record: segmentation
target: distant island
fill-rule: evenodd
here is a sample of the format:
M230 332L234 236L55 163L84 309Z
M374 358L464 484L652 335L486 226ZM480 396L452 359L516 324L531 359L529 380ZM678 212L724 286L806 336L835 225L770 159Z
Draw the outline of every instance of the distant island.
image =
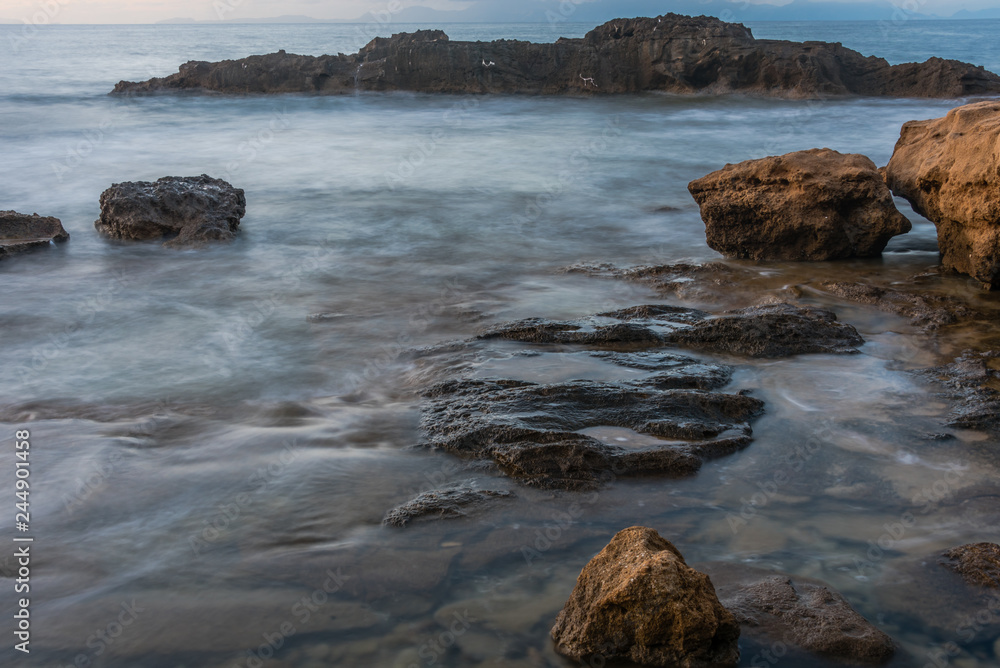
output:
M794 98L861 96L955 98L1000 94L1000 76L972 64L937 58L892 66L883 58L867 57L838 43L758 40L746 26L713 18L668 14L661 17L613 20L592 30L583 38L537 44L523 41L452 42L442 30L424 30L375 39L357 53L313 57L280 52L214 63L191 60L175 74L142 82L119 82L112 94L211 92L230 94L306 93L332 95L371 91L399 91L484 94L610 94L656 92L679 94L722 94L733 93Z

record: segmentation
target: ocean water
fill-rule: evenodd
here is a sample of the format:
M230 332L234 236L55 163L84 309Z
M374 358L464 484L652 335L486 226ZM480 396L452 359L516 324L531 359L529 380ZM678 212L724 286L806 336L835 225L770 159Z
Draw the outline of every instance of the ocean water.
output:
M308 54L353 52L372 36L369 25L228 26L0 26L0 208L60 217L73 239L56 249L0 262L0 429L32 431L34 561L32 578L33 652L11 665L47 666L564 666L546 635L583 565L622 527L654 526L692 561L750 565L825 580L901 645L893 666L922 666L949 641L960 643L954 665L992 667L1000 660L988 631L968 637L934 621L942 585L919 569L946 547L996 538L997 465L994 445L970 431L947 443L914 440L905 433L936 431L948 405L907 371L940 362L961 349L920 335L902 319L834 302L807 288L807 300L836 310L870 341L859 356L740 361L731 390L751 388L769 405L746 452L707 464L694 479L620 481L601 491L580 517L564 520L578 496L527 489L439 453L416 450L421 388L450 371L419 364L406 351L469 337L486 324L524 317L573 317L663 299L641 286L562 273L579 261L634 264L716 260L685 184L728 162L821 146L888 162L902 122L942 115L962 101L855 99L817 103L732 97L627 96L610 99L404 95L108 98L115 82L167 75L187 60L235 58L281 49ZM101 192L113 183L205 172L246 189L249 208L237 242L194 252L110 242L94 232ZM757 37L834 40L897 63L939 55L966 59L1000 72L1000 22L905 22L898 25L819 23L752 24ZM903 278L937 264L934 227L900 203L915 225L880 261L765 267L775 287L876 274ZM518 498L473 518L391 530L380 527L382 513L426 488L470 478L516 491ZM590 25L446 25L452 39L518 38L539 41L584 34ZM580 375L594 370L515 368L498 360L467 371L474 374ZM784 470L789 481L748 513L748 501ZM919 518L885 548L872 549L909 512ZM0 460L0 490L14 486L11 449ZM956 295L992 303L957 277L947 283ZM729 308L750 304L756 287L734 292ZM761 649L745 643L742 666L758 665ZM779 665L821 665L787 656ZM802 456L801 445L818 440L823 446ZM9 591L0 611L14 613ZM417 28L393 24L380 34ZM5 577L13 562L0 552Z

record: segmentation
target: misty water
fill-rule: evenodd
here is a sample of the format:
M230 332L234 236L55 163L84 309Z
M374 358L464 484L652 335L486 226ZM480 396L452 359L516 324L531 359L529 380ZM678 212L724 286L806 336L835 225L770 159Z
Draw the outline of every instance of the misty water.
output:
M444 368L409 352L470 337L486 325L524 317L570 318L664 299L645 286L561 272L572 263L659 264L716 260L686 183L730 162L819 146L867 155L886 164L904 121L942 116L959 101L858 99L812 102L730 97L477 97L395 94L336 97L106 96L117 82L167 75L187 60L215 60L276 51L316 54L356 51L371 36L354 25L0 27L1 208L57 216L73 237L67 245L0 262L0 421L8 434L30 428L33 460L33 652L16 666L297 666L569 666L553 650L547 634L583 566L622 527L648 525L676 544L689 562L747 565L824 580L901 646L891 666L923 666L946 641L961 644L955 666L996 666L1000 658L988 631L967 638L935 620L953 592L935 574L934 555L960 544L997 539L997 448L982 433L951 430L955 440L932 440L950 406L910 371L946 361L976 341L928 338L902 318L833 300L808 286L833 278L905 278L938 264L934 227L899 201L915 230L892 242L883 260L756 266L767 286L804 285L805 302L833 309L866 337L862 354L759 361L721 358L738 368L729 392L749 388L768 405L745 452L707 463L693 479L623 479L587 495L531 489L443 453L418 450L420 391L432 382L460 375L516 377L536 381L621 378L623 369L591 362L513 357ZM101 192L114 183L206 173L247 190L248 210L236 242L196 251L108 241L94 231ZM941 55L1000 69L999 22L753 24L757 37L836 40L897 63ZM473 517L388 530L379 524L385 511L426 489L466 479L518 495ZM514 38L544 41L583 35L590 25L446 25L452 39ZM954 294L991 308L997 301L958 276L944 281ZM716 311L753 304L759 281L718 304L683 303ZM0 490L14 481L12 449L0 461ZM761 649L744 642L742 665L752 666ZM781 666L822 665L792 655ZM6 548L0 558L6 578L14 566ZM15 603L5 593L1 613L9 620Z

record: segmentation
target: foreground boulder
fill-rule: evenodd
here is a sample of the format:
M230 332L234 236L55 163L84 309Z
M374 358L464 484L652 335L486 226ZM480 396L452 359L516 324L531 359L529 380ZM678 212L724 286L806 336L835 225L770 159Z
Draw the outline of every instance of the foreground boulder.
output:
M706 229L708 246L730 258L761 260L818 261L878 257L892 237L910 231L912 225L895 207L891 194L875 164L864 155L840 153L829 149L813 149L780 156L747 161L723 168L689 184L689 190L700 206Z
M62 242L68 240L70 236L63 227L59 219L51 217L42 217L37 214L29 215L21 214L14 211L0 211L0 259L10 255L35 249L47 247L53 242Z
M895 646L891 638L870 623L852 608L844 597L820 582L803 578L758 572L719 574L712 568L720 600L742 626L744 635L765 646L780 642L810 653L856 663L882 663L894 656Z
M980 67L945 59L891 66L882 58L866 57L839 44L757 40L747 27L713 18L669 14L653 18L617 19L596 28L581 39L562 39L545 45L505 39L492 42L452 42L441 30L425 30L375 39L355 54L317 57L278 53L215 63L194 61L184 64L176 74L139 83L121 81L114 89L115 95L168 91L214 91L232 94L287 93L349 94L358 91L411 91L449 93L519 93L544 94L625 93L660 91L682 94L735 92L801 98L846 95L949 98L1000 93L1000 77Z
M886 180L893 193L907 199L916 211L936 223L944 267L975 277L988 289L1000 289L1000 101L986 101L953 109L943 118L905 123L886 173Z
M164 177L155 182L127 182L114 185L101 195L101 215L94 225L99 232L113 238L127 240L167 240L166 245L182 247L200 244L211 241L228 241L234 238L246 209L245 192L224 181L203 175L198 177Z
M978 543L961 546L948 551L944 555L947 560L943 565L962 576L965 581L972 585L994 589L1000 589L1000 545L992 543Z
M709 577L689 567L677 549L651 528L633 527L619 532L603 550L588 563L581 573L569 600L558 616L551 633L557 652L580 661L601 661L622 659L653 666L683 666L687 668L736 666L739 660L739 627L732 614L721 605Z

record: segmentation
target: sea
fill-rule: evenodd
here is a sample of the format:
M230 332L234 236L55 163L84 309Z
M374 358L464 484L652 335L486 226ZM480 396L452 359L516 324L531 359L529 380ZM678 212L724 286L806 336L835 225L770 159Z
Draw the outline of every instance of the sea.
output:
M601 376L602 370L498 360L439 368L412 352L468 338L490 324L527 317L570 318L635 304L673 302L646 286L563 271L582 262L633 265L717 261L686 183L728 163L815 147L865 154L885 166L904 122L941 116L964 100L858 98L810 102L735 96L480 97L409 94L110 97L116 82L169 75L186 61L233 59L281 50L302 54L353 53L373 37L435 26L455 40L519 39L542 42L585 35L592 25L558 23L424 26L397 24L0 26L0 208L59 217L72 237L65 245L0 261L0 488L7 502L0 602L3 665L41 667L245 668L566 666L547 634L582 568L620 528L650 525L678 547L688 562L750 567L823 581L898 643L893 667L1000 666L996 608L983 608L978 627L939 622L938 607L951 594L935 560L948 547L998 538L997 444L979 432L950 430L951 440L911 438L914 429L937 433L950 405L914 371L940 364L982 341L926 336L901 317L837 301L813 286L830 279L902 280L939 264L934 226L899 201L915 230L893 241L882 260L748 265L857 327L867 341L860 355L729 361L737 368L730 390L750 389L768 404L747 450L706 464L694 478L619 480L586 497L525 487L469 462L419 447L421 392L431 383L451 377L514 374L542 382ZM244 188L249 206L236 242L195 250L110 241L95 232L101 193L115 183L205 173ZM757 38L834 41L897 64L936 56L966 60L1000 73L1000 21L900 21L880 23L830 22L750 23ZM424 491L468 480L518 495L467 518L382 528L384 512ZM30 431L30 593L16 594L15 509L15 433ZM740 666L818 666L822 661L744 639ZM30 598L30 655L13 650L19 598ZM957 297L998 305L969 281L956 276L945 283ZM735 288L730 307L753 303L755 287ZM718 312L719 304L683 303Z

